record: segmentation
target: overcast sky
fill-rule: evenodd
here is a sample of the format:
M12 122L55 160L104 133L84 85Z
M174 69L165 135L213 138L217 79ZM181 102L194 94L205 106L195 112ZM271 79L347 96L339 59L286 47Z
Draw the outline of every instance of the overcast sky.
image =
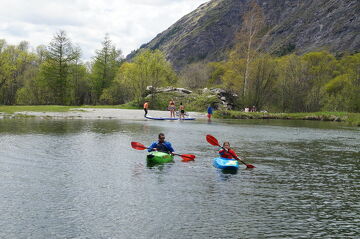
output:
M111 39L117 47L121 49L125 55L138 48L144 43L147 43L159 33L166 29L183 16L209 0L2 0L0 6L0 39L4 39L10 44L18 44L22 39L30 42L31 46L35 47L41 44L47 45L50 41L55 33L61 29L66 31L73 43L77 44L82 48L83 54L83 58L87 60L94 55L95 50L101 48L101 43L106 33L109 33Z

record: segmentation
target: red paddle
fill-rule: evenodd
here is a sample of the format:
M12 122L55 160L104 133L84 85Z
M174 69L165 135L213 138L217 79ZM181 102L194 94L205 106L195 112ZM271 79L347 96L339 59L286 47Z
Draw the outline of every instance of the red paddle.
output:
M177 154L173 153L173 155L175 155L179 156L183 159L182 162L184 162L193 161L196 157L195 155L189 154ZM144 150L148 149L147 147L140 143L136 142L131 142L132 149L133 148L137 150Z
M216 146L220 147L224 149L222 146L221 147L218 141L214 136L210 135L206 135L206 138L207 142L214 146ZM233 157L240 162L246 165L248 169L249 168L254 168L256 167L250 164L247 164L243 161L238 158L234 155L232 154Z

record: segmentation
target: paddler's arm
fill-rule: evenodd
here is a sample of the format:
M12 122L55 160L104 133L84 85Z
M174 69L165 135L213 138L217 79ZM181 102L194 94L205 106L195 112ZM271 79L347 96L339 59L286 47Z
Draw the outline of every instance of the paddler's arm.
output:
M240 157L238 156L237 155L234 150L230 149L228 152L234 157L232 158L242 161Z
M172 147L171 143L167 142L165 144L169 151L173 154L174 150L175 151Z
M148 149L148 152L155 151L156 151L156 149L157 143L155 142L153 143L152 143Z
M225 152L225 149L221 149L219 152L220 155L223 156L224 156Z

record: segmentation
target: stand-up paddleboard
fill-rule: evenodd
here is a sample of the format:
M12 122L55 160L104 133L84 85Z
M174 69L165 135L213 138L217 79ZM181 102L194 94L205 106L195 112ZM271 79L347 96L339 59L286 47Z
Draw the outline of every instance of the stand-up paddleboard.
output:
M182 119L178 118L161 118L163 117L156 118L158 117L145 116L145 118L153 120L196 120L196 118L180 118Z

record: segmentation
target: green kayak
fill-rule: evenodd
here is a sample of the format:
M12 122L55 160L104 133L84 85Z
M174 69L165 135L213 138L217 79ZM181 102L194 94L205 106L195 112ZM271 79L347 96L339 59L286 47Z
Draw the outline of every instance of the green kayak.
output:
M150 163L156 164L163 163L173 162L173 160L174 156L166 153L154 151L155 152L150 152L147 156L147 162Z

